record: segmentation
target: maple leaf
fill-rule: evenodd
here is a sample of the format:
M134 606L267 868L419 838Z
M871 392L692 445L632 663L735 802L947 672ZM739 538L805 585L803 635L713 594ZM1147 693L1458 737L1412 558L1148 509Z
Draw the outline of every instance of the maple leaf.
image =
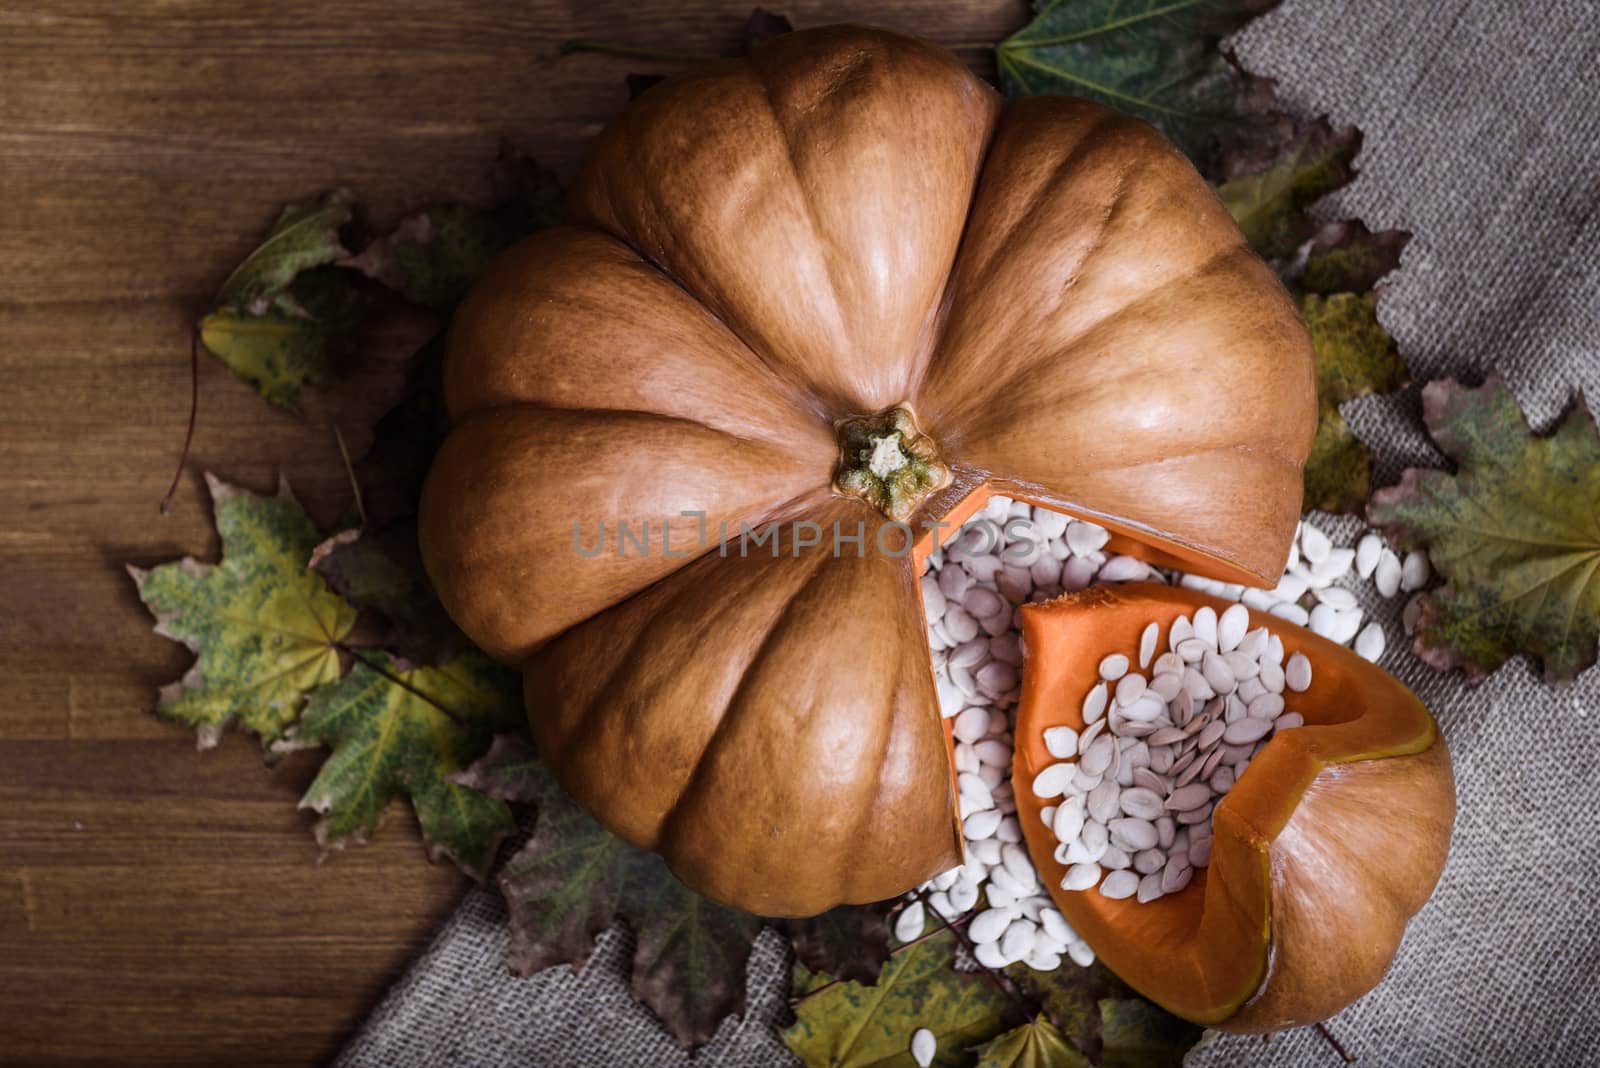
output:
M1059 1029L1044 1016L999 1035L976 1050L979 1060L976 1068L1090 1068L1091 1063L1082 1051L1068 1043Z
M1020 990L1038 1002L1062 1035L1098 1065L1180 1065L1184 1054L1202 1038L1203 1030L1143 999L1098 960L1088 968L1064 966L1048 972L1036 971L1020 963L1007 966L1003 972Z
M1203 1037L1203 1029L1171 1014L1143 998L1102 998L1098 1004L1101 1022L1102 1054L1100 1064L1105 1068L1181 1068L1185 1056Z
M1307 258L1298 279L1298 287L1305 292L1328 294L1340 292L1368 292L1398 266L1401 254L1411 235L1401 230L1373 232L1358 220L1323 223L1319 225L1307 250Z
M745 967L762 919L705 900L678 882L658 855L634 848L606 830L563 792L545 769L531 765L527 748L507 742L497 757L516 771L500 771L488 759L469 771L466 779L504 790L508 795L538 802L532 837L501 871L499 885L508 905L512 933L511 968L524 976L564 962L579 968L592 952L596 936L618 919L625 921L637 936L630 983L633 995L659 1017L682 1046L694 1046L709 1040L723 1016L744 1011Z
M1318 404L1318 430L1306 465L1304 506L1332 512L1358 512L1369 492L1373 459L1369 448L1356 437L1339 410L1340 403L1365 395L1398 389L1410 380L1393 339L1376 319L1376 294L1337 293L1329 296L1306 294L1298 299L1315 351Z
M216 304L245 314L260 315L277 303L300 274L313 268L332 263L348 254L342 243L340 232L353 218L353 198L349 191L341 189L330 192L313 202L285 207L267 236L225 280L218 293Z
M353 626L357 614L304 565L320 535L283 482L276 497L258 496L206 473L223 557L215 566L187 558L146 571L129 567L140 595L157 619L156 633L187 645L199 658L182 680L161 688L157 714L196 727L201 749L216 746L230 721L260 736L264 745L277 741L298 717L309 691L340 676L338 644Z
M316 546L309 558L309 566L351 605L383 622L381 634L372 641L418 664L444 663L471 646L467 639L448 617L422 567L414 518L403 518L376 529L349 529L334 535Z
M279 745L282 750L324 744L333 749L299 804L322 815L314 831L325 852L363 841L376 831L391 800L409 795L432 860L446 855L472 876L483 879L501 841L515 829L507 804L449 780L487 748L494 734L521 722L522 709L516 676L496 666L475 649L439 667L407 667L375 653L362 653L345 679L314 691L298 723Z
M1324 119L1300 125L1274 162L1264 170L1233 177L1217 186L1216 192L1257 254L1270 261L1292 256L1317 229L1305 209L1324 195L1348 183L1354 175L1351 165L1361 145L1361 135L1353 128L1335 129Z
M287 206L266 238L230 275L220 289L213 308L198 324L204 346L276 406L294 408L302 384L327 382L332 377L335 360L359 321L364 301L351 284L353 276L327 266L348 255L339 234L352 218L352 197L340 189L309 204Z
M1454 474L1428 469L1406 469L1399 484L1374 493L1367 516L1399 548L1426 548L1434 571L1446 580L1443 587L1425 594L1414 640L1415 654L1440 671L1462 667L1475 685L1518 652L1541 658L1547 682L1566 681L1595 663L1600 632L1600 433L1582 395L1548 437L1535 437L1511 392L1497 374L1474 390L1450 378L1432 382L1423 389L1423 419L1438 448L1457 466Z
M1086 97L1155 124L1202 166L1218 156L1223 139L1238 132L1271 96L1266 86L1244 74L1218 47L1218 41L1276 5L1279 0L1192 0L1176 4L1166 0L1047 0L1035 3L1036 19L995 48L1002 89L1010 96L1066 94Z
M1012 1005L1002 992L979 974L957 972L952 966L955 936L946 931L899 949L883 966L876 983L827 982L822 975L801 970L796 982L796 1022L782 1035L787 1046L811 1068L862 1068L866 1066L913 1065L909 1050L911 1037L918 1028L928 1028L937 1038L935 1065L952 1066L970 1063L968 1048L992 1038L1005 1028Z
M503 801L530 803L539 800L551 786L549 776L530 738L520 731L496 734L487 751L469 767L449 776L450 781Z
M792 941L798 961L813 972L823 972L841 979L870 983L876 980L883 964L889 957L889 932L887 917L896 902L886 901L865 905L840 906L810 918L776 920L774 925Z

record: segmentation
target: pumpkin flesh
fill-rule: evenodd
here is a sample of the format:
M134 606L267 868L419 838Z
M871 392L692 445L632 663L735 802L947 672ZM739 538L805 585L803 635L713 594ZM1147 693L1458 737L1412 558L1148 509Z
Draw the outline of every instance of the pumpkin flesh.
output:
M1208 604L1220 613L1230 603L1184 588L1133 584L1096 588L1022 610L1026 670L1017 721L1014 770L1020 821L1039 875L1067 919L1113 971L1141 993L1186 1019L1229 1030L1270 1030L1322 1020L1374 986L1393 957L1406 921L1427 898L1441 873L1455 810L1448 752L1430 714L1403 685L1345 648L1270 616L1251 611L1250 627L1264 626L1281 638L1286 657L1302 651L1313 663L1313 686L1290 700L1306 725L1275 735L1214 809L1212 858L1184 890L1146 903L1059 888L1065 869L1053 856L1057 841L1038 815L1045 803L1028 788L1037 772L1058 761L1043 747L1043 729L1060 724L1082 730L1081 701L1097 681L1102 656L1136 649L1143 627L1156 620L1166 635L1173 620Z

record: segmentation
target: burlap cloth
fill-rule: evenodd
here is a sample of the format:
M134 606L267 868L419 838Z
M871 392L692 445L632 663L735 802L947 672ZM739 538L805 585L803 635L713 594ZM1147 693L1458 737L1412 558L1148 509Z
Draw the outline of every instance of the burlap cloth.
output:
M1360 179L1325 205L1326 213L1416 234L1380 308L1418 383L1447 374L1475 380L1498 366L1542 432L1580 389L1600 401L1600 6L1585 0L1291 0L1233 42L1247 68L1277 78L1282 96L1297 111L1359 125L1367 135ZM1414 918L1392 970L1379 988L1330 1022L1364 1066L1561 1066L1600 1063L1600 918L1593 899L1600 882L1600 671L1590 670L1573 686L1547 689L1526 660L1513 661L1477 690L1423 666L1402 646L1397 615L1403 598L1384 605L1361 583L1365 607L1389 623L1390 645L1382 663L1409 684L1438 715L1454 759L1460 810L1450 859L1434 899ZM625 989L632 935L614 928L581 973L562 966L526 980L507 974L505 913L493 891L474 891L336 1062L345 1068L445 1065L603 1068L691 1063ZM775 1036L784 1019L785 948L769 930L750 959L748 1012L727 1022L693 1063L720 1066L796 1064ZM1394 481L1402 467L1440 462L1421 430L1417 387L1346 406L1351 422L1378 454L1378 485ZM1332 1065L1338 1060L1314 1031L1302 1030L1271 1039L1229 1037L1189 1058L1192 1065ZM1345 544L1358 525L1350 520L1323 524Z

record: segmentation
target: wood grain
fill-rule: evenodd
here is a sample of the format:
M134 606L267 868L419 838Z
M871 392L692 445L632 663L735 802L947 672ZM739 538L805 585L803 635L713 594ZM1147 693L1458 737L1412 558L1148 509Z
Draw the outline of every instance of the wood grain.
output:
M336 423L358 449L368 425L395 397L399 339L360 354L340 387L308 398L301 417L274 412L216 362L204 360L196 447L171 518L156 514L182 436L188 402L188 331L223 275L259 238L282 204L340 184L355 189L378 228L428 200L481 197L483 169L503 139L570 174L590 136L625 103L622 74L651 64L595 55L557 56L561 41L583 37L717 54L734 50L749 2L683 4L672 0L480 2L76 2L0 5L0 1062L8 1064L302 1064L326 1061L453 904L465 882L453 869L425 864L414 821L399 804L374 843L321 862L295 801L316 769L312 753L266 768L255 742L234 736L212 753L196 753L191 735L150 716L155 686L183 672L189 655L154 634L121 565L216 553L201 469L267 491L281 470L322 523L348 507L348 491L330 427ZM784 9L798 26L871 21L955 43L995 42L1026 19L1024 0L806 1Z

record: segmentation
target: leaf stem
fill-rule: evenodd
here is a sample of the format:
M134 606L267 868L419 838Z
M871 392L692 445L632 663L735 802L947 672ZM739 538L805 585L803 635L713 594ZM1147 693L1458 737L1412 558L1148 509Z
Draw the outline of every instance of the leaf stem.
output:
M1357 1058L1349 1052L1331 1032L1323 1022L1317 1022L1314 1026L1317 1032L1332 1046L1335 1051L1346 1064L1352 1064L1357 1062Z
M696 63L709 61L720 57L696 53L671 50L661 50L586 39L575 39L562 42L558 54L564 56L578 53L595 53L667 63Z
M191 400L187 428L173 480L160 504L160 513L164 516L168 515L188 458L197 422L199 362L198 356L200 333L197 323L191 333Z
M967 950L981 969L989 975L1001 990L1021 1011L1025 1019L1031 1022L1037 1018L1037 1012L1028 1005L1004 974L986 965L978 958L975 945L970 939L965 931L958 928L947 918L934 908L926 891L918 889L916 893L928 913L937 917L943 928L951 931Z
M338 424L334 422L331 426L351 488L360 526L364 530L367 525L367 514L365 510L362 492L354 470L350 454Z
M409 692L442 713L456 725L464 730L469 730L471 725L452 710L372 659L365 655L365 651L338 641L332 641L331 646L339 652L357 659L381 677Z

